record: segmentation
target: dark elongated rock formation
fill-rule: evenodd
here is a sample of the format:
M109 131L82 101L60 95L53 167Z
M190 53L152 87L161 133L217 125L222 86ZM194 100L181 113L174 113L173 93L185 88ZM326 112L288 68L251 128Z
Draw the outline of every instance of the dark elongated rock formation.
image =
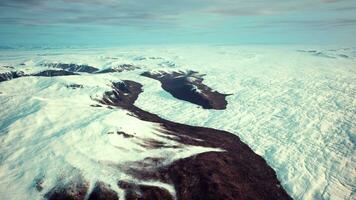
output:
M256 154L236 136L228 132L209 128L190 126L173 122L163 119L156 115L145 111L133 105L138 96L142 91L142 85L133 81L125 81L113 84L113 91L105 93L101 103L112 106L116 106L127 109L135 116L142 120L161 124L164 134L176 136L178 142L185 144L223 149L223 152L207 152L176 161L168 166L162 166L158 168L152 173L152 169L148 171L142 170L132 170L132 175L138 178L150 180L155 179L168 183L173 184L176 190L176 195L179 200L223 200L254 199L258 200L269 199L291 199L280 184L273 169L267 165L266 161L260 156ZM167 199L166 194L157 192L153 199ZM127 189L132 190L132 186Z
M89 200L118 200L118 194L109 187L111 186L105 185L107 184L101 182L97 182L95 185L95 186L88 199Z
M49 67L58 68L71 72L80 72L93 73L97 71L98 71L98 69L94 67L87 65L81 65L70 63L72 64L58 63L47 63L42 65Z
M45 196L46 199L55 200L82 200L84 199L89 187L89 184L82 180L78 181L72 182L65 184L61 185L63 184L58 185L48 192Z
M61 76L76 75L80 75L76 73L63 70L47 70L31 75L34 76L42 76L46 77Z
M119 72L128 71L132 71L138 69L139 69L141 68L130 64L123 64L121 65L120 65L116 67L112 67L105 69L101 70L95 73L112 73Z
M0 74L0 82L7 81L17 78L23 77L34 76L50 77L59 76L78 75L80 75L76 73L63 70L46 70L33 74L25 74L24 72L20 71L12 71Z
M17 78L24 76L24 72L20 71L9 71L11 72L0 73L0 82L6 81Z
M125 181L119 181L118 186L126 191L125 195L125 199L128 200L158 200L162 199L167 200L174 200L174 197L166 190L162 188L155 186L141 185L137 185L133 183L123 182Z
M48 63L46 64L42 64L42 66L45 66L54 68L58 68L58 70L54 69L45 70L37 73L31 74L26 74L22 71L10 71L2 73L0 73L0 82L6 81L26 76L42 76L46 77L61 76L76 75L80 75L79 72L84 72L93 74L110 73L127 71L131 71L136 69L140 69L141 68L130 64L123 64L113 68L109 68L102 70L100 70L94 67L87 65L70 64L58 63ZM0 67L5 68L13 70L14 68L10 66L2 66Z
M201 106L205 109L212 109L221 110L226 109L227 103L226 98L227 94L223 94L213 90L209 87L203 84L203 76L194 71L183 72L179 71L180 72L159 72L157 73L145 72L140 75L147 77L160 81L164 90L168 92L173 96L178 99L184 100Z
M283 200L291 199L280 184L273 169L267 165L266 161L260 156L256 154L236 136L228 132L209 128L191 126L177 123L170 121L136 107L134 103L142 91L142 85L133 81L125 80L112 84L112 90L105 93L102 99L97 100L102 104L128 110L134 116L142 120L157 123L161 126L160 132L168 138L182 144L213 148L218 150L203 153L175 161L169 164L163 164L161 158L145 158L144 160L132 163L125 169L125 173L139 180L146 181L159 181L173 186L175 190L175 195L165 189L154 185L145 185L118 180L118 186L125 191L125 200L169 200L173 199L182 200ZM45 197L50 200L79 199L84 199L88 186L84 183L74 183L55 187L47 193ZM91 200L98 199L116 199L117 195L106 185L98 182L91 193L87 194ZM153 141L147 141L150 148L176 148L171 146L167 147L163 144L158 144Z

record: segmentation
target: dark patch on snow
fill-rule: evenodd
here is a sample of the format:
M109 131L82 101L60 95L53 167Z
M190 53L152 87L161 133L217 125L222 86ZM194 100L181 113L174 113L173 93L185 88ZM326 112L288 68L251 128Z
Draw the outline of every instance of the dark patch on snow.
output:
M0 73L0 82L6 81L17 78L24 76L25 76L24 72L20 71L9 71L11 72Z
M12 79L21 78L19 77L36 76L50 77L57 76L61 76L76 75L80 75L76 73L63 70L46 70L41 72L33 74L26 74L22 71L11 71L3 73L0 73L0 82L7 81Z
M100 103L108 105L119 106L124 108L131 107L138 97L139 94L142 90L142 85L133 81L127 80L123 80L125 81L113 83L112 86L113 90L104 93L104 98L98 101L100 102Z
M197 72L193 71L183 72L163 72L155 73L145 72L140 75L151 78L160 81L164 90L168 92L174 97L178 99L190 102L201 106L205 109L212 109L221 110L226 109L227 103L226 99L225 99L228 94L223 94L213 90L209 87L203 84L203 76Z
M144 140L144 143L140 145L142 146L149 149L156 149L166 147L165 143L163 142L151 139L148 139Z
M285 199L292 199L281 186L273 169L267 165L266 161L260 156L255 153L235 135L229 132L208 128L185 125L166 120L156 115L143 110L135 106L134 103L138 96L142 91L142 85L133 81L125 80L112 85L113 90L105 93L102 99L98 101L109 106L119 107L130 111L132 115L142 120L155 123L160 124L160 134L166 135L166 139L171 139L181 144L214 148L221 150L217 152L206 152L172 162L168 164L164 162L166 158L157 158L147 157L141 161L122 164L116 167L139 180L154 181L159 181L173 185L175 189L178 200L190 200L194 199L209 200L233 200L240 199L244 200ZM125 191L125 199L134 200L149 200L153 199L158 200L169 200L174 199L166 189L155 186L138 184L121 180L118 182L118 186ZM88 184L84 181L66 183L64 184L59 184L48 192L45 196L48 199L84 199L88 190ZM97 185L90 196L97 197L106 197L110 198L115 196L110 189L101 185ZM162 142L156 141L149 141L149 146L156 148L172 148Z
M72 182L65 184L59 184L55 187L51 189L48 193L46 193L44 197L49 200L84 200L85 196L88 191L89 185L87 182L81 180L79 181Z
M76 73L63 70L46 70L35 74L32 75L35 76L41 76L48 77L61 76L78 75L80 75Z
M9 66L5 65L7 66L0 66L3 68L10 69L14 69L14 67L13 66Z
M139 145L147 149L151 149L168 148L178 148L181 146L173 145L169 145L161 141L159 141L151 139L146 139L142 141L144 142L139 144Z
M99 69L96 68L88 65L81 65L70 63L72 64L58 63L47 63L42 65L45 66L54 68L58 68L71 72L80 72L93 73L99 70Z
M39 192L41 192L43 190L44 176L40 176L40 177L35 178L34 182L36 190Z
M133 183L123 181L119 181L118 183L119 187L125 190L125 199L128 200L172 200L174 199L170 193L165 189L160 187L154 186L144 185L140 185Z
M129 134L122 131L117 131L116 133L119 135L121 135L125 138L133 138L134 136L134 135Z
M139 61L145 60L148 58L141 56L137 56L139 57L136 57L132 60Z
M165 61L158 64L158 65L162 67L168 67L173 68L178 66L173 62L171 61Z
M102 105L98 104L93 104L89 106L93 107L104 107Z
M336 58L336 57L329 55L326 53L320 51L314 50L297 50L300 52L307 53L311 55L320 57L329 58L334 58L332 59Z
M102 71L95 72L99 74L102 73L112 73L119 72L128 71L132 71L138 69L139 69L141 68L130 64L123 64L116 67L113 67L101 70Z
M83 85L77 84L71 84L66 86L68 87L66 88L78 89L79 88L83 88Z
M349 58L350 57L344 54L339 54L339 57L345 58Z
M164 58L160 57L155 57L151 56L153 57L149 57L149 59L154 60L159 60Z
M292 199L280 185L280 184L273 169L267 165L266 161L260 156L256 154L236 136L229 132L208 128L191 126L177 123L163 119L156 115L143 110L133 105L138 96L142 91L142 85L132 81L124 81L126 86L129 90L126 96L122 97L122 92L117 86L113 85L113 91L104 93L101 103L126 109L132 113L131 115L136 117L142 120L160 124L162 128L161 133L166 134L168 136L174 136L174 140L183 144L221 149L223 152L206 152L183 159L178 160L165 166L159 159L139 162L130 165L126 172L137 178L144 180L157 180L174 185L177 194L177 198L181 200L202 199L226 200L247 199L251 200L274 199ZM147 186L151 188L143 191L140 185L124 182L119 182L119 186L125 190L127 197L135 199L147 197L159 200L170 198L166 192L162 192L160 188L156 188L152 189L153 186ZM163 149L164 145L160 144Z
M108 185L102 182L97 182L95 185L93 190L89 196L88 200L119 200L118 195L115 191L110 188L110 185Z

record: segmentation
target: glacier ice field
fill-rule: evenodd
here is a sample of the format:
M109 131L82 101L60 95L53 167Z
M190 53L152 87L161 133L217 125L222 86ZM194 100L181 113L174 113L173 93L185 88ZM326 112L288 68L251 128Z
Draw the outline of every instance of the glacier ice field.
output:
M356 48L327 46L274 46L270 45L260 46L186 45L164 46L135 46L85 49L77 48L0 50L0 66L13 66L15 70L31 73L38 72L48 68L43 63L66 63L85 64L102 69L123 64L131 64L141 68L136 70L117 73L92 75L83 73L79 76L45 77L24 77L0 83L0 195L7 199L26 199L26 195L38 200L42 194L33 189L33 179L45 177L44 189L48 189L59 179L80 174L92 183L99 179L115 185L116 178L131 179L127 174L118 172L114 166L139 160L145 157L155 155L166 155L168 162L206 151L220 151L220 149L197 148L188 145L168 151L150 150L142 149L135 141L106 135L110 131L123 130L134 133L141 133L140 138L154 138L162 142L165 137L160 137L154 124L141 121L128 115L126 111L89 106L98 103L93 99L101 97L104 92L110 90L110 82L121 80L133 80L143 84L143 91L135 103L138 107L172 121L191 125L209 127L228 131L238 136L258 154L262 156L275 171L284 188L295 199L356 199ZM215 90L232 95L227 97L228 103L226 110L207 110L193 104L175 98L161 88L160 82L140 75L143 71L168 71L191 70L204 74L204 83ZM65 86L69 84L79 84L85 86L81 89L71 89ZM162 183L149 183L159 185L174 193L173 188ZM6 72L7 68L1 68L0 73Z

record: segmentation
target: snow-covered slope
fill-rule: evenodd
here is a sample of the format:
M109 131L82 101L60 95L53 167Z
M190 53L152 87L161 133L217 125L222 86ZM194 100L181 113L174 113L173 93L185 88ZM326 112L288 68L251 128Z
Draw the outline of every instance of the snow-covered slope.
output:
M29 194L39 198L40 193L30 188L34 178L47 177L44 188L49 189L60 177L77 176L80 170L89 181L94 182L99 179L111 184L116 184L111 175L121 173L112 168L107 163L120 164L131 162L152 155L173 155L172 160L211 150L183 145L181 148L162 151L142 149L138 144L139 140L108 133L122 130L129 133L143 134L137 138L164 140L156 135L155 124L140 121L126 114L126 111L118 112L103 108L89 106L97 103L91 97L98 97L111 88L108 83L122 79L130 79L142 83L144 91L136 102L138 107L177 122L226 130L236 134L257 153L263 156L274 169L287 192L295 199L355 199L356 177L356 152L355 148L356 134L355 122L356 104L356 48L340 48L284 46L280 47L272 46L255 47L247 46L156 46L154 47L127 47L107 49L77 50L51 50L18 52L12 51L3 51L0 60L0 65L12 66L17 70L29 74L48 69L43 63L65 63L86 64L100 69L104 69L124 64L130 64L140 67L135 70L116 73L91 75L84 72L79 76L49 78L43 77L24 77L0 83L0 194L10 198L7 191L14 191L11 197L15 199L22 199ZM143 72L152 71L193 70L205 74L204 83L217 91L232 95L227 97L228 103L226 110L206 110L188 102L176 99L162 89L159 82L139 75ZM72 84L84 85L82 89L74 89L66 86ZM127 174L122 173L123 179L131 179ZM169 185L163 185L172 192ZM25 146L31 146L30 152Z
M40 77L25 77L1 83L1 114L0 118L1 124L1 137L0 193L1 199L42 199L43 193L37 191L36 188L46 192L60 182L64 183L82 176L93 187L97 181L112 185L114 190L123 195L119 188L115 186L118 180L132 181L147 184L147 182L135 179L115 166L131 165L146 158L164 158L163 163L169 163L175 160L208 151L220 151L219 149L215 149L184 145L162 136L159 131L160 127L156 124L142 121L128 114L126 110L108 109L104 107L96 107L97 102L92 99L110 89L110 79L87 76L77 77L46 78ZM148 141L162 142L167 145L175 146L178 148L144 148ZM158 185L169 190L174 196L174 189L170 185L158 182L149 182L150 185ZM66 86L74 83L83 86L79 89ZM126 137L119 132L123 132L134 137Z

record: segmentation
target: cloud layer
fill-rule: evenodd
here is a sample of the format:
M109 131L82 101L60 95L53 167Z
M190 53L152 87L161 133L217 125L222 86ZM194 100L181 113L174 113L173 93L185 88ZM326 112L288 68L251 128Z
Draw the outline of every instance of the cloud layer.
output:
M126 27L141 30L148 30L157 31L169 29L185 32L189 29L196 32L214 32L218 29L232 32L260 28L264 30L276 28L295 29L315 30L336 27L348 27L356 28L356 17L353 13L356 8L356 2L349 0L302 0L298 1L288 0L271 0L267 1L253 0L249 1L239 0L125 0L12 0L1 0L0 5L0 26L4 28L26 26L82 26L103 27L115 29Z
M101 24L128 24L154 22L169 22L183 20L190 16L211 16L215 17L228 16L255 16L288 14L294 12L303 11L309 9L315 9L320 12L328 8L324 4L334 4L333 9L341 9L350 4L355 4L350 1L330 0L313 1L307 0L300 1L280 0L259 1L253 0L248 2L239 0L182 0L178 1L170 0L53 0L49 1L45 0L2 0L0 3L0 10L3 11L0 15L2 23L6 23L6 19L10 23L39 24L78 23Z

